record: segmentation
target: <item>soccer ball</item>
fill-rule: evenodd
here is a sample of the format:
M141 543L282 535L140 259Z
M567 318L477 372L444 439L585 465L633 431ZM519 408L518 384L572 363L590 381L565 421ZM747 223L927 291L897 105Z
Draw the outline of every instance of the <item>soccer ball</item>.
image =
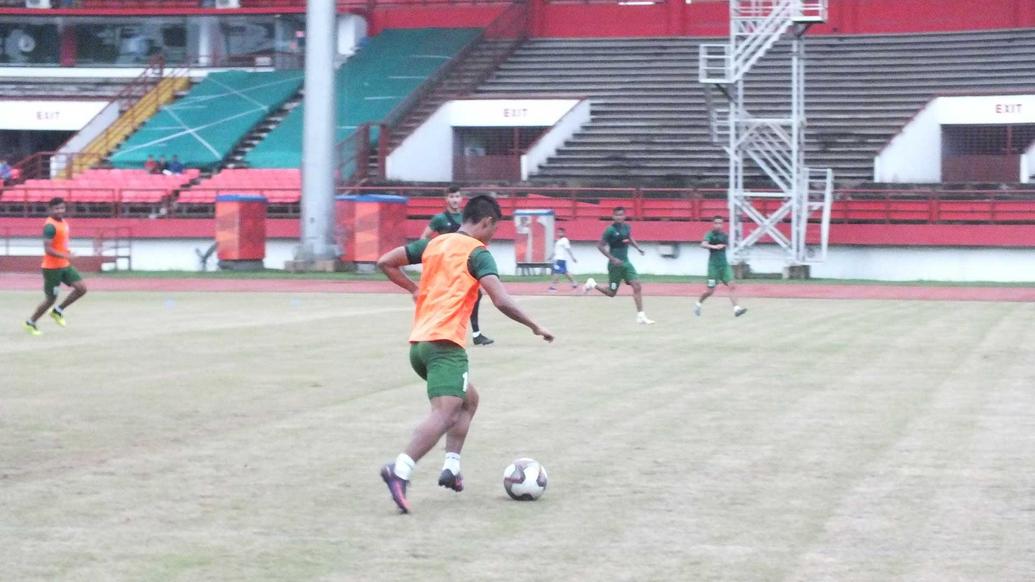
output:
M547 486L548 480L546 469L538 462L529 458L519 458L505 469L503 483L507 494L513 499L523 501L530 501L538 499L544 492Z

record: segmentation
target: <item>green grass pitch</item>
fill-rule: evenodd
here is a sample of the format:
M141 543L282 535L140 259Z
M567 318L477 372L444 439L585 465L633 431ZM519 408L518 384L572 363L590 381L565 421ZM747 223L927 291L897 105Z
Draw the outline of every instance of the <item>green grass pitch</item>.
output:
M471 350L472 380L483 396L462 459L467 490L458 495L435 486L443 455L437 448L417 467L411 487L412 515L398 516L376 471L402 448L427 407L422 384L408 367L406 341L412 307L407 295L92 293L68 311L68 329L42 319L39 339L24 334L19 323L40 299L39 293L0 292L0 459L0 578L11 580L802 580L1032 580L1035 576L1035 305L1023 303L794 300L748 299L749 315L734 320L724 296L708 301L703 318L692 317L690 299L646 297L647 312L658 324L638 327L630 297L525 297L518 300L558 336L549 346L484 303L482 325L497 345ZM545 464L552 480L544 497L533 504L510 501L501 485L503 467L522 455Z

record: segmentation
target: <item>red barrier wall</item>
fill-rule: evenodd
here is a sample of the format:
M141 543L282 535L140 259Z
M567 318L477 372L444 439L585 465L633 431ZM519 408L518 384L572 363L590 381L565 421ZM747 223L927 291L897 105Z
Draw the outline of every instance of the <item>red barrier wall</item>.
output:
M1035 0L829 0L828 23L813 27L813 34L883 34L1021 28L1035 26ZM532 35L546 37L723 36L728 34L728 1L686 3L681 0L671 0L666 4L635 6L612 4L545 4Z
M728 34L728 2L724 0L696 0L689 4L682 0L668 0L662 3L638 6L622 5L617 2L551 3L546 0L528 0L534 16L533 36L550 37L724 36ZM829 0L829 23L814 27L814 32L820 34L871 34L1001 29L1035 27L1035 0ZM341 3L338 11L352 10L369 15L371 35L390 28L437 27L484 27L508 5L504 0L493 4L455 3L443 2L429 4L416 0L409 5L403 0L379 4ZM89 16L106 15L141 16L163 14L190 15L214 14L219 15L289 13L304 12L304 2L265 2L238 10L166 7L156 3L124 3L103 9L54 9L45 11L13 7L0 8L0 14L40 16Z
M950 247L1035 248L1035 229L1030 225L883 224L836 224L831 226L831 245ZM158 220L122 218L118 219L74 218L76 230L121 228L129 229L129 238L141 239L211 238L215 228L215 219L170 219ZM685 222L667 221L632 221L638 241L699 241L710 226L710 221ZM597 241L608 223L603 220L579 219L557 223L565 227L572 241ZM38 237L40 218L3 218L9 237ZM298 219L267 219L266 232L268 238L298 238L300 231ZM426 225L427 219L406 219L405 235L410 241L418 238ZM514 224L504 219L498 228L497 239L514 240Z
M452 28L463 27L484 28L506 8L506 4L483 6L421 6L409 8L376 8L368 17L368 34L375 35L386 29L400 28L447 27Z

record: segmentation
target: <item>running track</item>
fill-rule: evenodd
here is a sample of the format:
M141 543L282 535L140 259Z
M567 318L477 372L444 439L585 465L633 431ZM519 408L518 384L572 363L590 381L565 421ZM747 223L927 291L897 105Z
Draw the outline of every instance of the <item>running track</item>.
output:
M988 287L852 284L783 283L746 282L738 286L739 295L745 297L777 298L975 301L1006 301L1035 302L1035 287ZM305 279L125 278L93 277L85 274L90 291L210 292L342 293L393 293L401 291L388 281L354 281ZM37 273L0 273L0 291L40 291L43 283ZM700 282L691 284L671 283L644 283L645 294L656 296L690 296L700 294L704 287ZM512 293L520 295L546 295L546 283L508 283L507 287ZM571 294L570 288L562 286L558 295Z

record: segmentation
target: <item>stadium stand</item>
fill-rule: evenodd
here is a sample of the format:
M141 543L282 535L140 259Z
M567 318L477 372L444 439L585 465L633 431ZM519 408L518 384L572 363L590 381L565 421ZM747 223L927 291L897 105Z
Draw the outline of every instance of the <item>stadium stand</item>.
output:
M336 141L343 141L361 124L381 120L440 67L478 37L479 29L430 28L387 30L369 40L366 46L339 68L336 77L338 113ZM301 163L303 114L304 106L295 108L268 136L246 155L245 160L253 168L297 168Z
M225 169L191 188L180 193L178 199L179 205L213 204L218 195L247 193L265 196L271 205L285 205L298 203L300 198L301 184L301 175L299 169L274 169Z
M183 98L163 108L120 146L110 159L114 166L124 168L141 168L149 155L177 155L186 167L207 168L220 164L241 138L270 112L297 93L302 82L302 73L297 71L259 72L230 71L210 74Z
M169 175L148 173L143 170L129 169L102 169L96 168L85 171L71 179L30 179L17 186L6 189L1 198L6 206L18 205L28 209L34 206L44 204L53 197L63 197L69 204L83 206L76 211L80 214L89 214L92 209L107 215L122 208L140 207L150 209L165 202L171 193L199 176L200 170L188 169L183 174Z
M533 179L539 183L717 185L726 181L727 165L724 152L710 141L704 87L697 82L698 46L716 39L666 38L634 39L534 39L517 50L478 91L476 96L579 95L593 97L592 120L555 154ZM929 99L941 94L1035 91L1035 29L903 35L818 36L807 39L807 158L809 165L832 168L840 184L871 181L874 156ZM780 43L765 56L747 78L750 111L756 115L777 114L789 101L788 43Z

